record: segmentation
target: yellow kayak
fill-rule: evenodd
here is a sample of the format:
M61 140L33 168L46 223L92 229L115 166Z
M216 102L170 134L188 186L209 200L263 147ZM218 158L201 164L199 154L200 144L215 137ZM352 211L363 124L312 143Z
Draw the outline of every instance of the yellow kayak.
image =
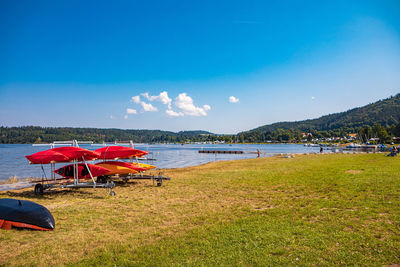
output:
M156 166L142 163L130 163L133 165L138 167L143 168L147 170L153 169L157 167Z
M132 168L130 168L128 164L122 164L122 162L102 162L95 164L109 170L109 172L103 175L122 175L134 173L137 173L138 171Z

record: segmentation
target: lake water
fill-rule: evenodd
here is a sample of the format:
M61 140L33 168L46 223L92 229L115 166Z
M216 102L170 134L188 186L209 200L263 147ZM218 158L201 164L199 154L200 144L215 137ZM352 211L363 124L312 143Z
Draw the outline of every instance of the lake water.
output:
M135 148L148 151L153 154L149 156L156 158L156 161L143 162L155 165L159 168L177 168L198 165L212 161L229 160L249 158L254 158L258 155L253 153L258 149L262 152L262 156L271 156L275 154L286 153L306 153L319 152L319 147L307 147L297 144L242 144L224 145L220 144L216 145L201 145L189 144L185 145L175 144L135 144ZM48 146L33 146L29 144L0 144L0 180L6 180L10 177L24 178L27 177L50 177L50 165L44 165L45 175L40 165L30 165L24 155L28 155L51 148ZM197 153L201 149L208 150L240 150L246 152L243 154L215 154ZM95 145L81 145L82 148L93 150L101 147L102 145ZM56 164L57 168L66 164Z

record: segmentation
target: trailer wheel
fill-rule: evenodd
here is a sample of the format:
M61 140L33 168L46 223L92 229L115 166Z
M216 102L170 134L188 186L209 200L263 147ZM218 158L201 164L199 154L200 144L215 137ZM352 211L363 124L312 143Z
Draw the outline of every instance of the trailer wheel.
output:
M97 179L97 183L105 183L106 182L106 178L103 176L98 176Z
M162 186L162 181L157 181L157 185L158 187Z
M37 195L43 195L43 189L44 191L43 186L42 184L36 184L34 190L34 194Z
M117 194L113 191L110 191L110 196L115 196Z

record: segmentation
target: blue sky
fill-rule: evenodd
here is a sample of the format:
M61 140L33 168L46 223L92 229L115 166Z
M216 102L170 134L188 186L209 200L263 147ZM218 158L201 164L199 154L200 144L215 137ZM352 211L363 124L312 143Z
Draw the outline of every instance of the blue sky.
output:
M400 1L390 1L9 1L0 1L0 125L7 126L36 125L135 129L190 130L200 129L220 133L235 133L278 121L289 121L313 118L367 104L400 93Z

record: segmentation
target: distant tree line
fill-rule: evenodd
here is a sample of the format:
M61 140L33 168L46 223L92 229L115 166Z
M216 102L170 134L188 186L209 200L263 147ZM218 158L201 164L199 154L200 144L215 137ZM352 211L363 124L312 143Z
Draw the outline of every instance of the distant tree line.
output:
M84 141L92 141L96 143L133 140L133 142L140 143L168 142L172 143L177 142L183 142L195 140L198 141L202 141L206 139L208 135L212 135L211 133L204 131L184 131L176 133L167 131L155 130L134 130L112 129L84 128L56 127L58 128L50 127L25 126L21 127L0 127L0 143L12 143L16 144L31 143L50 143L54 141L65 141L74 139Z
M132 141L138 143L173 143L196 142L214 142L237 143L254 143L277 142L296 142L311 141L316 139L321 140L336 142L341 140L345 143L349 134L356 134L356 140L360 142L369 142L373 140L378 143L384 143L391 142L394 137L400 137L400 123L387 126L383 126L379 124L362 126L355 129L353 128L345 127L332 130L323 130L307 129L303 130L295 129L279 129L271 131L259 129L240 133L236 135L218 135L203 131L183 131L178 133L158 130L134 130L112 129L82 128L58 127L59 128L47 127L28 126L18 127L0 127L0 143L4 144L9 143L19 144L30 143L50 143L54 141L78 140L85 141L92 141L96 143L133 140Z

